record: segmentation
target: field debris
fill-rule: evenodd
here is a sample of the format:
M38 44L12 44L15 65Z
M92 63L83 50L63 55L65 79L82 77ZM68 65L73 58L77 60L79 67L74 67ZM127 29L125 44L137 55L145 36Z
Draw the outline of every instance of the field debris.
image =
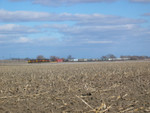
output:
M91 63L61 64L25 65L10 65L0 66L0 113L38 113L142 113L144 112L149 113L150 111L150 62L110 62L108 63L102 62L98 63Z

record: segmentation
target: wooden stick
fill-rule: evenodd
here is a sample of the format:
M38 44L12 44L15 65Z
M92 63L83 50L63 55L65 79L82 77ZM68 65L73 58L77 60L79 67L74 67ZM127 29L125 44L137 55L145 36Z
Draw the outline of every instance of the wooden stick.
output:
M76 98L77 97L85 104L90 108L93 110L94 110L94 108L90 106L87 102L78 96L76 94Z

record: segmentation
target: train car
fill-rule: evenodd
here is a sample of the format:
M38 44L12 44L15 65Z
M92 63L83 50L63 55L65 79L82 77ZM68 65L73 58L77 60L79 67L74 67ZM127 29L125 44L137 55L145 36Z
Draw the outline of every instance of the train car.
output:
M50 62L50 60L48 59L31 59L33 60L28 60L28 63L39 63Z
M56 59L56 62L63 62L63 59Z

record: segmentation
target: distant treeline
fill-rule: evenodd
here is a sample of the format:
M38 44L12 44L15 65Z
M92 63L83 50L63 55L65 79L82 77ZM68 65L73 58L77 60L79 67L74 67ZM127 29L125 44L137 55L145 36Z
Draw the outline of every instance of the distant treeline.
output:
M69 54L67 58L63 58L56 56L51 56L48 58L47 58L42 55L39 55L35 58L33 59L41 60L48 59L52 61L56 61L58 59L62 59L64 61L69 61L71 59L78 59L76 58L75 58L70 55ZM121 59L137 60L141 60L150 59L150 57L148 56L134 56L136 55L132 56L128 55L126 56L120 56L118 59L120 58ZM117 57L116 56L112 54L107 54L109 55L102 56L99 58L96 59L99 60L106 60L113 59L117 59ZM29 61L27 60L31 60L34 58L12 58L9 60L24 60ZM93 59L92 57L91 59Z
M131 60L139 60L150 59L150 57L148 56L120 56L120 58L129 58Z

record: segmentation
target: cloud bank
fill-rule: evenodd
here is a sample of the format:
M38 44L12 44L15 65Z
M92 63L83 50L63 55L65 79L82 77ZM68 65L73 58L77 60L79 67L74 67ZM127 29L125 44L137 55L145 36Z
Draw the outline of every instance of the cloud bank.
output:
M13 2L30 1L34 4L38 4L46 6L58 6L67 5L71 5L83 3L102 3L103 2L108 3L118 1L120 0L9 0ZM131 2L142 3L150 3L150 0L127 0Z
M146 3L150 3L150 0L128 0L132 2L133 2Z
M146 13L144 14L142 15L144 16L150 16L150 13Z
M108 3L113 2L118 0L27 0L30 1L34 4L38 4L46 6L57 6L66 5L70 5L82 3L99 3L104 2ZM25 1L26 0L9 0L13 2Z
M36 29L33 29L35 28L25 26L12 24L4 24L6 25L1 25L0 28L0 33L3 34L26 34L37 33L40 31Z
M6 23L9 22L15 22L16 24L6 24L0 25L0 42L3 43L26 43L38 45L42 45L65 46L78 46L92 44L112 44L127 39L127 37L132 37L132 39L136 39L142 37L148 37L150 33L149 34L149 30L140 26L142 23L146 23L148 21L141 19L135 19L122 17L113 15L93 14L79 14L63 13L57 14L44 12L22 11L14 11L0 10L0 16L1 14L0 22ZM37 22L41 24L39 25L33 26L31 27L22 25L18 25L17 23L21 23L19 22ZM65 23L67 24L61 24L61 22L67 22L65 21L73 22L73 24ZM39 33L41 34L37 37L36 36L38 35L35 35ZM47 22L47 24L43 24L42 22ZM30 38L32 37L36 37L37 38Z
M78 23L79 24L131 24L142 23L146 22L145 20L141 19L135 19L125 18L117 16L108 15L98 14L79 14L63 13L59 14L53 13L42 12L24 11L14 11L0 10L0 16L1 14L0 22L43 22L41 21L52 22L69 21L74 21Z

